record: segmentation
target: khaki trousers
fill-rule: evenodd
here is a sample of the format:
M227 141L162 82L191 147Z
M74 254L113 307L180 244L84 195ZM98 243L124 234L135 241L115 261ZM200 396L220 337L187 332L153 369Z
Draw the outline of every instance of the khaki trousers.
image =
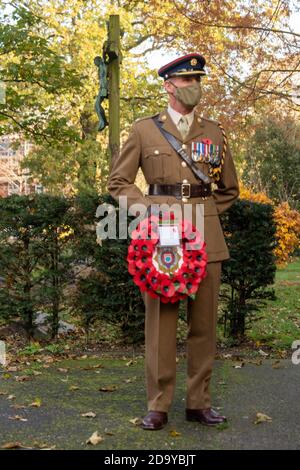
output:
M195 300L188 299L187 314L188 331L187 340L187 385L186 408L195 409L209 408L211 406L209 386L216 349L216 331L217 313L221 274L221 262L209 262L207 266L207 276L199 285ZM172 402L174 394L176 377L176 336L179 302L175 304L162 304L159 299L153 299L147 294L143 294L146 312L145 325L145 345L146 379L148 410L168 412Z

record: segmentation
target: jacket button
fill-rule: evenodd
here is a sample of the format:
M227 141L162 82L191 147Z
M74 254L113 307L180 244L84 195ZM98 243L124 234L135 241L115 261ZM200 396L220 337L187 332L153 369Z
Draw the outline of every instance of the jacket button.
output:
M186 144L182 144L182 149L186 150L185 149L187 148Z
M185 168L186 166L187 168L187 166L186 162L182 161L181 164L181 166Z
M183 196L182 201L183 203L187 203L188 201L188 199L184 197Z
M182 183L184 184L188 184L188 180L187 179L183 179Z
M156 155L160 154L159 153L159 150L155 150L154 153Z

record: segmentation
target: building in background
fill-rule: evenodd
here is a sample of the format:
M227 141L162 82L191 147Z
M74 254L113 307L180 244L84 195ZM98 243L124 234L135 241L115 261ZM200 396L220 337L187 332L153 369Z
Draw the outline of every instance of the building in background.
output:
M29 183L31 176L28 169L21 169L21 162L32 148L32 144L26 141L20 141L20 136L16 134L12 135L0 136L0 197L5 197L14 194L27 194L35 192L43 192L43 188L40 184L36 184L32 181Z

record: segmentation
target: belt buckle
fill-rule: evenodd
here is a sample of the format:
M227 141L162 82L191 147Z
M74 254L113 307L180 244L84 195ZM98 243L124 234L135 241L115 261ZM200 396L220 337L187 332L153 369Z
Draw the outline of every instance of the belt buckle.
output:
M191 184L189 183L183 183L181 186L181 197L190 198L191 194Z

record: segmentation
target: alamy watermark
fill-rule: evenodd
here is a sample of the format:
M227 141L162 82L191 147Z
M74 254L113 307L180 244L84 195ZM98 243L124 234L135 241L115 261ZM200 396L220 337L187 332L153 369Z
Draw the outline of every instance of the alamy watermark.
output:
M6 102L6 84L2 81L0 79L0 104L5 104Z
M0 341L0 366L1 364L4 368L6 365L6 345L4 341Z
M294 340L292 344L292 349L295 350L292 354L292 359L291 359L293 364L295 365L299 365L300 363L300 340Z
M182 205L178 203L171 204L163 203L159 204L153 203L148 207L143 204L132 204L128 211L127 196L119 196L119 207L106 203L99 205L96 211L96 217L101 219L97 224L96 230L97 236L97 240L100 242L107 239L126 239L132 235L133 231L138 230L139 223L151 215L162 215L163 223L179 224L183 221L194 222L194 226L200 233L204 242L204 204L186 204ZM190 237L191 243L185 249L194 249L193 245L194 233L191 232ZM133 218L128 225L128 214Z

